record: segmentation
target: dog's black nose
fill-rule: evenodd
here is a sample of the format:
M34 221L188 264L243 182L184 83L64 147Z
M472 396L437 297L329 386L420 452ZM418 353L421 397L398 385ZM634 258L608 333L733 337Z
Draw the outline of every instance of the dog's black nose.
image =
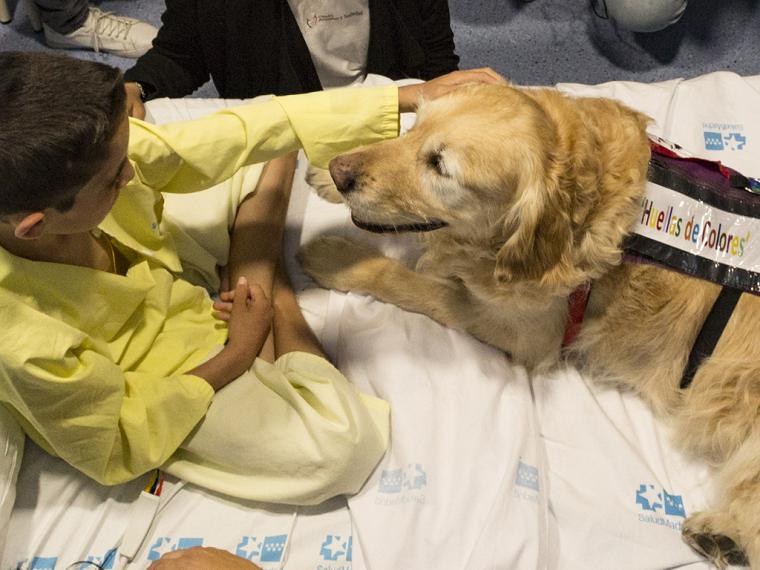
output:
M339 156L330 161L329 167L329 171L338 190L343 194L347 194L356 189L356 182L357 176L351 160L345 156Z

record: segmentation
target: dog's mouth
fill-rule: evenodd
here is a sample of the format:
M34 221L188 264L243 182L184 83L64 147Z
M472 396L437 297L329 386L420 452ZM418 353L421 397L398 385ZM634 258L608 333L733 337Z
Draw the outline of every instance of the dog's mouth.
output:
M393 232L397 233L404 232L429 232L447 226L446 222L434 219L426 222L407 224L378 224L366 222L358 219L352 215L352 222L358 227L364 230L376 233L388 233Z

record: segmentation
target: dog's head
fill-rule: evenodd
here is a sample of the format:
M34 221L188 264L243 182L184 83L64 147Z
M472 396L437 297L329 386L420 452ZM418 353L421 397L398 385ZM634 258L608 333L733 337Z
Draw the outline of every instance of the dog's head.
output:
M415 126L404 136L336 157L330 164L330 172L351 211L355 225L371 231L445 231L458 239L490 244L494 255L496 279L502 282L531 280L552 281L565 280L567 272L577 273L578 258L574 253L582 240L579 230L588 220L587 205L599 201L599 186L604 175L642 176L646 171L646 158L630 157L637 164L624 173L605 173L605 154L598 147L604 143L595 127L584 122L570 100L556 93L521 90L508 86L470 85L421 106ZM647 145L641 122L636 122L637 144ZM619 243L622 235L607 239Z

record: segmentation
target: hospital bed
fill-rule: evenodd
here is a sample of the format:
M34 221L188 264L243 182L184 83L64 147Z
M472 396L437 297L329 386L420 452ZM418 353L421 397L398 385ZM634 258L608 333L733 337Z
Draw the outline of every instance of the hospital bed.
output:
M390 255L413 260L417 252L414 236L375 236L354 227L344 206L322 200L304 183L305 161L301 155L287 222L285 248L288 264L304 313L336 364L359 389L385 398L392 406L392 447L357 496L339 497L317 507L278 506L234 500L166 477L153 523L139 520L137 501L150 476L116 487L101 487L27 441L22 455L19 427L0 414L0 470L0 520L6 532L1 569L35 569L94 568L91 561L103 568L144 568L167 551L199 545L228 549L268 570L433 570L495 569L628 570L697 569L710 567L682 542L679 531L686 515L710 504L712 491L708 466L683 456L670 442L668 429L637 397L599 386L570 367L532 378L497 350L425 318L363 296L319 289L303 274L293 256L300 244L326 231L372 243ZM698 78L651 84L616 82L595 86L563 84L558 87L571 94L614 97L653 116L652 133L678 143L696 155L719 160L747 175L760 176L760 77L743 78L730 73L716 73ZM186 99L151 101L148 116L157 123L190 118L239 102ZM166 208L201 214L205 208L169 201ZM133 543L138 536L133 556L124 557L125 541ZM413 116L403 116L403 127L410 126ZM373 76L370 84L387 81Z

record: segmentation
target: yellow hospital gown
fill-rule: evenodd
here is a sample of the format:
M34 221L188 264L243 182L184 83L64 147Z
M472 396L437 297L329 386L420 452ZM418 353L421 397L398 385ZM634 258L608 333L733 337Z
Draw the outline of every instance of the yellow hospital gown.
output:
M36 443L104 485L123 482L164 464L205 416L215 392L202 378L186 374L226 341L226 324L213 318L207 291L176 277L183 270L171 233L162 226L162 192L191 192L207 188L229 177L244 165L265 161L302 146L313 163L325 165L329 158L354 146L398 135L397 89L392 87L366 89L348 89L272 99L229 109L197 120L161 126L131 121L129 155L137 174L124 190L100 229L108 234L130 265L126 275L116 275L81 267L27 260L0 249L0 398ZM218 490L257 499L311 504L338 493L355 491L383 454L388 438L388 408L378 399L361 396L327 362L312 355L291 352L273 365L258 360L247 378L237 379L234 393L253 398L235 413L245 415L253 431L233 445L250 443L256 459L241 459L231 469L242 469ZM190 478L208 466L189 451L171 461ZM260 480L254 478L255 492L236 493L235 486L248 469L263 469ZM205 447L226 448L224 435L203 427L189 441L220 438ZM207 419L213 424L221 414L232 421L227 429L235 430L236 420L221 409ZM212 456L208 476L226 459ZM362 474L339 473L354 463ZM203 472L195 478L204 485Z

